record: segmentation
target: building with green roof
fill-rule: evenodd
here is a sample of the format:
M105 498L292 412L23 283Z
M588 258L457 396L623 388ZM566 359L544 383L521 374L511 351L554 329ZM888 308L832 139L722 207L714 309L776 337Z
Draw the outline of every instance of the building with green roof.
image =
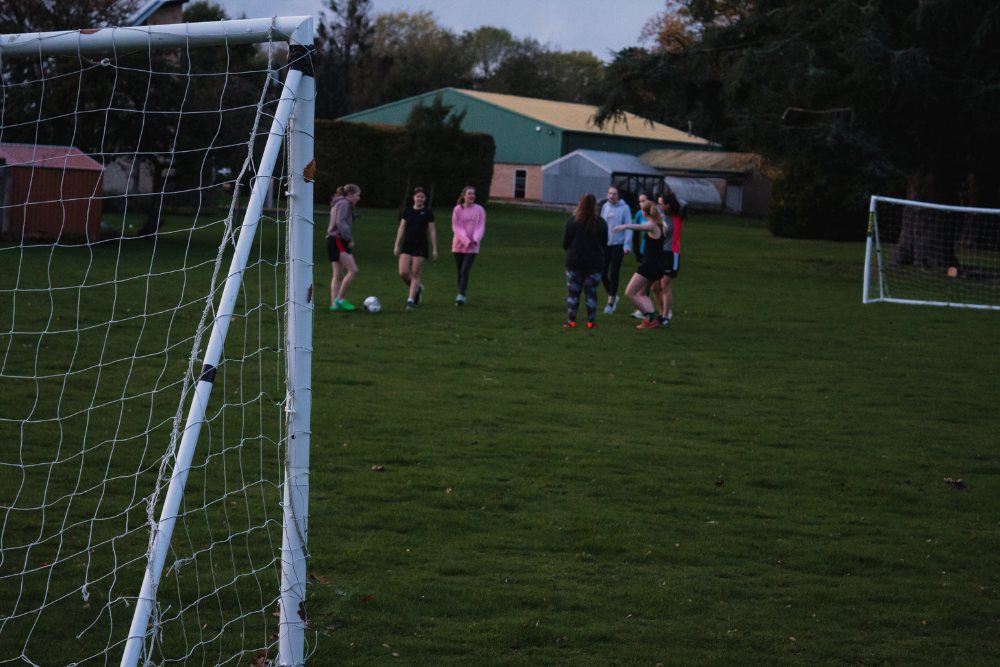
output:
M655 149L718 151L722 146L671 127L629 114L623 120L598 128L593 121L598 109L594 106L451 88L445 88L345 116L339 120L355 122L404 125L413 107L419 103L429 106L438 95L444 104L453 108L453 112L466 112L461 129L493 135L496 146L493 182L490 191L490 198L521 198L540 201L542 192L542 166L579 149L585 149L639 155Z

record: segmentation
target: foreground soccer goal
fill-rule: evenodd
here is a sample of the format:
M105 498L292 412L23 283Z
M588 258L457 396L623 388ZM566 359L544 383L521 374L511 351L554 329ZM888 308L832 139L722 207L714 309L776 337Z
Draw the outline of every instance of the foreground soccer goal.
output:
M309 428L311 406L313 138L312 18L298 17L1 36L0 57L3 78L0 123L0 395L0 665L302 665L305 659Z
M940 205L875 196L871 198L869 229L866 249L863 303L887 302L1000 310L1000 210Z

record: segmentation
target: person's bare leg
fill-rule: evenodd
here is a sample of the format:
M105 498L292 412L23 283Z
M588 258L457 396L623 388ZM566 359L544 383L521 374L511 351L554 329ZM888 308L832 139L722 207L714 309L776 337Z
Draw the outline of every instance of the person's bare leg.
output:
M663 303L663 296L662 285L660 281L656 281L650 284L650 291L651 301L658 307Z
M407 286L410 286L412 281L411 270L411 263L414 258L410 255L401 253L399 256L399 261L398 268L400 277Z
M649 288L649 281L645 278L638 274L634 274L625 290L625 294L636 307L644 314L652 312L654 307L650 298L646 295Z
M339 297L340 287L342 279L342 271L339 262L332 262L333 276L331 282L331 306Z
M664 289L663 287L663 302L662 300L663 309L661 313L664 317L670 317L672 313L672 279L669 275L663 278Z
M417 256L412 257L411 271L410 275L411 275L409 294L409 298L415 301L419 290L423 264L425 263L425 258Z
M340 261L341 269L347 272L343 276L338 295L338 299L344 299L350 287L358 272L358 268L353 257L346 253L342 253Z

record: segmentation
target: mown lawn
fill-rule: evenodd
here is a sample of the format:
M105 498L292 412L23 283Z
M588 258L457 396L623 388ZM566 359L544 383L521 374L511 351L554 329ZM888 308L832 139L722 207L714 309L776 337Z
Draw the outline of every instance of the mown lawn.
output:
M324 219L317 220L309 572L330 582L309 584L311 665L714 665L729 664L988 665L1000 651L1000 498L998 313L860 303L864 246L774 239L755 221L726 216L696 216L685 226L672 325L639 332L624 301L613 316L599 315L597 330L565 330L562 214L490 205L481 255L473 267L468 306L458 309L447 210L438 211L441 259L426 266L424 304L408 313L392 247L398 222L393 212L365 209L354 227L360 273L349 298L381 297L380 314L330 312ZM191 528L193 538L213 533L220 520L242 526L247 516L221 512L212 499L233 489L262 499L246 511L254 520L274 519L276 492L261 480L275 478L274 426L243 426L274 408L280 396L243 397L244 389L274 384L281 359L262 365L253 349L271 349L278 331L266 309L251 310L237 333L251 341L228 373L227 399L238 404L218 414L191 501L192 517L210 519L212 529ZM174 320L160 314L128 342L140 350L159 325L178 341L148 377L174 397L206 290L191 280ZM140 451L118 450L134 481L150 482L176 403L141 411L155 417L155 438ZM204 281L217 245L208 228L160 246ZM23 489L24 451L33 449L13 421L4 421L4 489ZM39 664L66 664L86 656L75 638L39 643L49 636L36 629L31 643ZM279 234L272 229L246 304L261 295L273 306L280 291L266 268L281 255ZM199 663L214 664L211 624L233 612L205 610L207 638L165 645ZM46 336L0 336L9 369L13 351L55 363ZM57 262L42 256L30 260L56 276L80 275L91 259L66 253ZM258 553L280 539L270 523L270 540L242 538L255 550L247 558L265 590L273 569ZM30 414L33 387L3 379L8 414ZM25 635L0 628L0 661L17 656ZM117 624L92 643L98 649L123 631L124 606L105 601ZM13 586L25 555L0 562L1 586ZM248 430L240 450L221 448L221 427ZM130 241L122 267L149 261L149 247ZM143 506L135 501L131 528L141 556ZM20 302L20 316L44 322L51 305L34 312ZM71 616L55 606L40 615L51 624ZM270 638L269 612L251 630ZM255 593L269 610L276 590ZM142 577L140 561L119 576ZM117 589L134 596L139 582ZM622 282L636 265L627 257ZM14 272L3 268L5 290ZM963 479L964 491L944 482Z
M673 324L663 330L637 331L624 303L614 316L599 315L597 332L564 329L561 229L565 215L493 206L465 309L454 307L454 269L448 252L425 272L426 300L417 312L404 312L405 289L393 274L393 220L371 211L357 223L359 275L353 294L381 296L385 310L377 315L316 312L311 544L312 570L337 584L315 587L311 616L339 628L320 637L314 664L379 664L393 653L410 664L680 664L990 664L1000 648L1000 584L997 313L861 304L863 246L773 239L756 222L718 215L695 217L685 229ZM963 479L968 491L954 490L943 478ZM330 275L317 256L317 286Z

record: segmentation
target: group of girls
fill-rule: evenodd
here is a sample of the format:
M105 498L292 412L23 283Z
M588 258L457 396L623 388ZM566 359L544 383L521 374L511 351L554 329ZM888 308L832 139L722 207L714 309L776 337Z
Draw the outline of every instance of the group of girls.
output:
M438 260L437 240L433 212L427 205L427 197L422 186L413 191L412 202L405 207L402 213L393 252L399 259L399 275L408 287L407 309L412 310L421 302L423 289L420 279L424 262L429 256ZM361 194L360 188L352 183L338 188L331 202L331 212L327 238L328 256L333 266L333 278L331 284L331 311L352 311L356 308L346 300L346 294L358 271L352 252L354 244L350 229L357 216L355 209ZM475 204L476 193L474 187L466 186L463 191L452 213L453 242L452 249L458 273L458 293L455 305L465 305L470 272L485 231L485 212L481 205Z
M640 210L633 223L616 225L609 230L606 221L597 214L595 197L591 194L584 194L564 227L563 246L566 251L567 299L567 328L575 328L581 293L584 297L588 316L587 328L594 328L597 305L597 292L605 265L609 233L640 232L642 237L636 252L640 265L626 287L625 294L638 309L633 315L643 320L636 328L651 329L670 323L672 302L672 281L679 269L679 236L687 212L673 193L668 193L655 203L644 195L640 196ZM650 295L651 290L657 301L655 307ZM660 315L655 314L658 306Z

